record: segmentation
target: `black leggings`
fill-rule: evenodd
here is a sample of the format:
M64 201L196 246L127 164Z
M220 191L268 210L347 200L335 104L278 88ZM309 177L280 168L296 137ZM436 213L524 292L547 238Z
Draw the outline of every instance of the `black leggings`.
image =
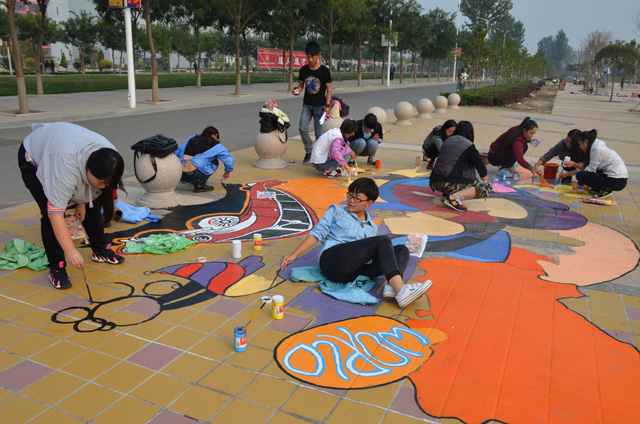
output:
M353 281L360 275L373 279L384 273L387 280L397 275L403 275L409 261L409 249L404 245L398 245L394 246L388 236L382 235L336 245L324 251L319 260L321 271L329 280L341 283L347 283Z
M621 191L627 186L627 178L614 178L608 177L603 173L598 173L583 171L579 171L576 175L579 185L586 185L592 189L597 191L601 190L612 191Z
M21 145L18 154L18 161L24 183L31 193L39 208L41 213L41 235L44 247L49 263L49 268L64 268L66 265L64 252L56 237L50 220L48 216L47 204L48 200L44 192L43 187L36 175L37 167L25 160L25 150L23 145ZM86 210L85 218L82 223L93 250L98 251L106 247L106 243L101 212L102 196L100 196L93 201L93 209L87 205Z

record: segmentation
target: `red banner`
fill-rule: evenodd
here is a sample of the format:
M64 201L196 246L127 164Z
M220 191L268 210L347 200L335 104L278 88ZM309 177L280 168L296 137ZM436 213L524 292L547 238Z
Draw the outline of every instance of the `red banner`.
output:
M282 69L283 65L287 70L289 67L289 51L283 53L283 50L269 49L258 49L258 69L265 70L273 70ZM306 54L302 51L294 51L293 54L294 57L293 68L297 70L306 64Z

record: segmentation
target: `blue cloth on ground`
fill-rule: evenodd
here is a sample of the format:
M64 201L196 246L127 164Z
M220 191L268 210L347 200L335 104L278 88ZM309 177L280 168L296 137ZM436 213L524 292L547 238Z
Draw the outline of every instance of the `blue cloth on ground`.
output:
M370 304L377 304L380 300L376 297L368 293L377 283L365 276L359 276L353 281L345 284L336 282L329 280L325 277L317 266L308 266L293 268L291 274L292 281L318 282L318 286L322 292L339 300L352 303L358 303L363 305Z
M150 222L158 222L162 218L151 214L149 208L145 207L136 207L122 202L118 200L114 200L114 206L122 211L122 216L121 221L131 223L137 223L142 220L146 220Z

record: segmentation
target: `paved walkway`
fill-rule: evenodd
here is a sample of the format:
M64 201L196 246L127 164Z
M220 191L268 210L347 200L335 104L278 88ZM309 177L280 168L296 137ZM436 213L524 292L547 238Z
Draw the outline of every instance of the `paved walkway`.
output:
M69 268L74 287L63 292L51 289L45 273L28 270L0 271L0 417L11 423L226 423L237 422L266 423L485 423L603 423L640 421L640 279L638 268L640 233L640 151L636 137L640 129L640 113L627 112L638 101L571 94L572 85L558 95L552 115L535 114L543 144L528 151L527 159L534 160L573 128L597 128L602 139L621 154L631 169L628 187L614 196L615 206L600 206L579 202L588 195L571 193L569 186L541 187L521 172L521 180L508 180L488 201L466 200L469 211L460 214L446 208L428 186L428 172L414 163L428 129L448 118L473 121L479 150L526 115L505 109L463 108L425 120L413 118L411 126L385 125L385 140L378 154L382 167L360 166L381 186L381 197L371 208L382 230L401 242L410 231L430 235L424 256L410 260L407 280L434 282L427 295L403 310L390 300L364 306L337 301L319 291L315 284L290 281L290 272L278 272L279 260L296 247L307 229L333 203L343 202L348 179L325 179L298 161L279 171L253 168L257 156L251 148L236 153L237 167L225 189L216 181L214 193L196 197L182 184L178 189L193 205L167 212L160 227L115 223L109 230L118 233L117 246L130 237L145 237L158 228L177 232L200 229L198 246L169 256L129 255L121 266L94 265L85 249L87 279L95 303L89 304L82 274ZM15 237L40 244L38 211L33 203L0 211L0 243ZM83 95L59 96L70 103L69 115L57 114L56 119L76 119L93 101ZM259 311L264 295L285 296L284 320L273 320L269 304ZM248 331L248 350L235 353L233 328L244 325L259 310ZM107 93L100 104L106 115L122 112L123 100L115 107ZM244 240L241 259L232 259L228 236ZM301 142L291 139L284 159L300 159ZM291 266L315 265L318 252L312 250ZM254 232L263 233L263 250L253 251L249 240ZM141 193L136 181L128 180L131 201ZM260 191L276 192L276 200L257 199ZM0 116L0 125L16 122L16 118ZM378 284L370 293L381 299L382 287ZM177 93L201 92L194 89L175 89Z

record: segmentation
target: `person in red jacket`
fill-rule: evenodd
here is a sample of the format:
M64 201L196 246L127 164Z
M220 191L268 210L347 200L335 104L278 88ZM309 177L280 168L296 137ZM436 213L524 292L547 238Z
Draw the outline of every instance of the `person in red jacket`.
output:
M527 116L519 125L511 128L496 139L490 146L488 158L490 164L499 167L498 174L505 172L507 177L513 177L516 161L524 168L529 170L535 174L534 166L525 160L524 156L532 139L538 128L538 124Z

